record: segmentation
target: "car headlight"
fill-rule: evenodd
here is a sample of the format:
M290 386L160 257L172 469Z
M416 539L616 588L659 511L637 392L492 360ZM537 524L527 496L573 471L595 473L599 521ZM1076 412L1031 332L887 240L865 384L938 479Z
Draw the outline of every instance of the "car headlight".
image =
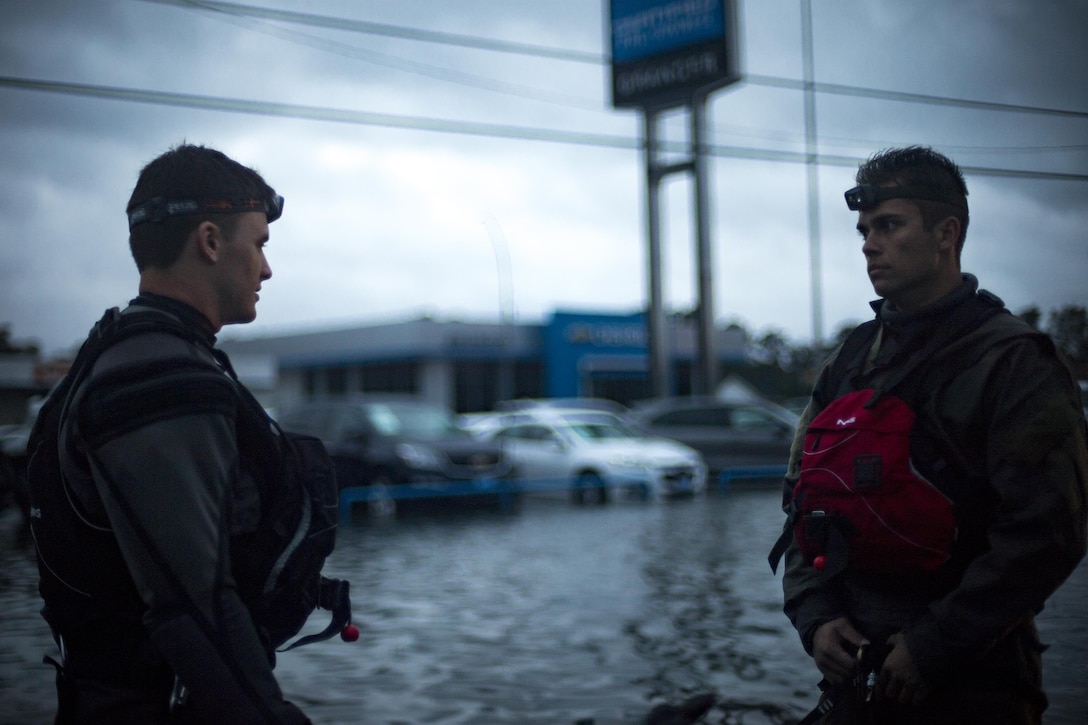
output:
M427 447L413 444L401 443L396 446L395 451L404 463L410 467L420 469L441 469L441 462L434 451Z

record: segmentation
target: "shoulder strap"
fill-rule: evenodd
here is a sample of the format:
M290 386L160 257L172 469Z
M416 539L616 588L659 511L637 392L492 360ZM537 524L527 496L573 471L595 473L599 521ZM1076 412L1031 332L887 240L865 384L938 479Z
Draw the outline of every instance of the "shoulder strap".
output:
M58 405L65 408L72 393L91 370L95 362L108 348L122 340L139 334L156 331L166 332L194 342L200 338L197 334L170 315L152 310L137 310L123 314L118 307L107 309L92 328L87 338L81 346L67 374L50 394L36 420L31 433L31 441L36 440L41 433L40 426L44 426L49 410Z
M917 370L933 361L939 351L995 315L1009 313L1002 300L986 290L980 290L961 304L941 323L927 342L916 350L884 380L865 406L870 407L884 394L901 385ZM865 359L880 328L881 321L877 318L860 325L847 337L828 370L827 391L832 398L836 397L846 379L864 367ZM961 359L956 369L971 365L984 353L986 349L973 349L966 352L968 360Z
M878 317L857 326L846 338L829 366L824 393L828 399L819 401L824 407L839 395L843 383L857 371L864 367L866 357L880 330L881 323Z
M872 406L880 395L895 388L901 384L916 370L931 363L939 351L983 324L986 320L999 314L1010 314L1000 298L985 290L980 290L954 309L949 317L942 322L926 344L910 355L907 361L886 379L867 406ZM964 351L958 355L956 366L944 365L943 369L954 372L973 365L985 353L985 348L976 347Z

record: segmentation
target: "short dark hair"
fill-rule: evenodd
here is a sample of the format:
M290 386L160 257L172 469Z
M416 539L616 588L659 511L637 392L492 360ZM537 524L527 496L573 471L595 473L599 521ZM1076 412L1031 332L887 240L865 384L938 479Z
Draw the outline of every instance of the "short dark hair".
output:
M883 150L873 155L857 169L856 180L859 185L885 186L892 185L923 187L949 202L910 199L921 211L925 228L929 230L950 215L960 220L961 230L957 245L957 256L962 250L969 220L969 210L967 200L968 191L964 177L958 166L947 157L929 147L911 146Z
M171 200L221 196L225 197L248 196L262 200L274 196L274 191L256 171L237 162L217 150L203 146L183 143L172 148L146 165L141 171L126 208L127 213L148 200L159 197ZM238 214L206 214L172 216L158 222L138 224L130 230L129 245L139 272L149 267L168 268L177 260L191 232L203 221L213 221L228 239L234 232Z

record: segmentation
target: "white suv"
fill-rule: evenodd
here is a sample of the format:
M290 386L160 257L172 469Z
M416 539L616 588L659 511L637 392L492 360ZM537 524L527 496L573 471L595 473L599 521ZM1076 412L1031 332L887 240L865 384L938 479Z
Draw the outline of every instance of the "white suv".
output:
M575 503L603 503L617 495L653 500L699 494L705 490L707 470L701 456L696 450L675 441L640 435L610 412L579 409L538 408L502 415L484 435L501 443L516 467L524 493L567 492Z

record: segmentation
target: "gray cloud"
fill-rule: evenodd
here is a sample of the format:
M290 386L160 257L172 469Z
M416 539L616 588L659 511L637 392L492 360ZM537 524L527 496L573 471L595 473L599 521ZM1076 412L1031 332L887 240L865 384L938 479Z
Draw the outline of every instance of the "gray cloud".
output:
M105 307L122 303L135 292L137 274L127 251L123 207L141 165L181 139L215 146L259 169L289 200L268 249L275 277L264 287L258 321L229 335L267 334L280 329L432 314L497 320L500 279L484 218L496 220L509 254L514 302L520 319L539 317L558 307L631 311L646 304L641 155L633 148L607 148L205 110L0 87L0 318L17 338L37 338L54 351L77 342ZM237 18L153 2L0 2L0 76L5 76L512 126L637 139L638 115L609 108L606 67ZM1078 0L967 2L813 2L817 81L826 83L1088 112L1088 5ZM721 157L711 161L717 316L804 339L812 330L804 169L800 164ZM1014 308L1088 304L1085 183L969 175L973 218L964 264ZM1086 120L819 94L820 152L860 158L883 146L932 143L964 165L1088 174ZM595 2L401 0L395 3L307 2L306 12L604 54L603 7ZM851 216L841 201L853 168L827 165L819 173L824 332L868 314L869 289ZM805 148L801 96L795 91L749 83L715 93L709 111L713 144L797 152ZM800 9L797 0L742 2L743 68L753 75L800 79ZM676 178L665 191L666 300L682 310L695 302L689 183ZM663 127L670 140L686 139L686 119L678 115ZM300 3L269 1L260 5L300 11Z

